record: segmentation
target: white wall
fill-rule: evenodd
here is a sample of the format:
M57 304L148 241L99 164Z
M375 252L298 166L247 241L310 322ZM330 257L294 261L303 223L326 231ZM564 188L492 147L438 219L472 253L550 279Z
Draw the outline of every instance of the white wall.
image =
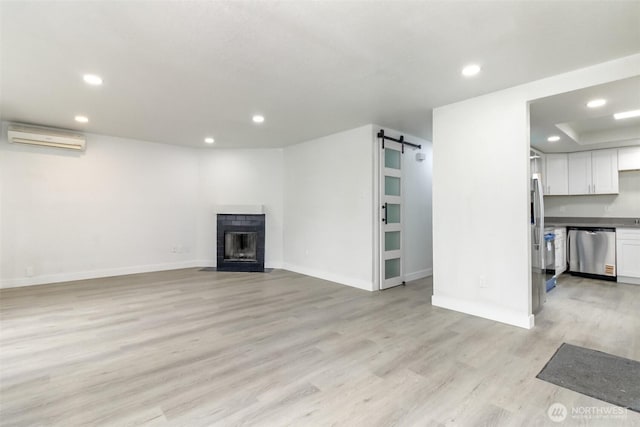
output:
M285 169L284 188L284 256L286 269L356 287L369 290L373 289L373 170L372 125L362 127L284 148Z
M369 290L377 289L374 238L374 221L380 221L374 200L374 156L379 145L374 135L378 128L369 125L284 149L236 150L198 149L89 134L86 152L80 153L50 148L8 144L5 123L0 142L0 255L0 287L18 286L193 266L215 266L216 205L263 205L267 216L265 265L274 268L285 267L295 271ZM431 273L430 202L431 150L429 142L410 137L424 145L425 161L416 162L413 149L406 157L406 248L405 269L408 281Z
M640 55L634 55L438 108L434 110L433 152L434 158L433 183L433 201L434 305L464 312L527 328L532 327L534 318L531 314L529 231L528 219L529 172L529 145L528 102L535 99L640 74Z
M264 205L266 217L265 252L265 266L269 268L281 268L283 263L283 193L284 161L282 149L247 149L243 150L203 150L199 156L200 179L200 206L198 214L197 254L201 265L216 266L216 218L215 205Z
M196 150L174 146L89 134L87 152L79 153L51 148L9 144L6 138L6 123L3 123L0 141L0 179L2 190L0 233L1 259L1 287L7 287L193 266L196 230L196 213L198 182L198 166Z
M545 216L556 217L640 217L640 171L624 171L619 173L619 195L613 195L558 196L546 196L544 201L545 203Z
M285 177L284 246L285 268L305 274L368 290L378 290L378 224L380 216L377 192L378 184L377 165L380 145L375 135L381 127L373 124L285 148ZM430 275L432 263L431 236L431 144L427 141L405 134L407 140L423 145L422 151L427 157L422 163L415 160L417 150L409 149L405 157L405 275L408 281ZM385 134L398 138L400 132L385 128Z

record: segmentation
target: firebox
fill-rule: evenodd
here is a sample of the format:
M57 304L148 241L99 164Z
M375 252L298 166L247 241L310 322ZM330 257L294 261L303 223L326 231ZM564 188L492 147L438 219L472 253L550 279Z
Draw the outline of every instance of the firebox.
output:
M217 271L264 272L265 237L265 214L217 214Z
M227 261L253 262L257 261L257 232L233 232L227 231L224 235L224 260Z

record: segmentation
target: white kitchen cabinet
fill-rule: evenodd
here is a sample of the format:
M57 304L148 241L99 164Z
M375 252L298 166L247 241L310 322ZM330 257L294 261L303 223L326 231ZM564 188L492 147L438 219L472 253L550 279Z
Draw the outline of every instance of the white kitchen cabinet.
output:
M543 193L546 195L565 195L569 194L568 183L568 158L566 153L560 154L547 154L544 160L546 172L543 183Z
M616 194L619 192L618 187L618 156L616 148L607 150L600 150L572 153L568 153L568 189L570 195L603 194Z
M616 228L616 235L617 269L617 278L618 282L636 284L640 285L640 229L626 228Z
M619 175L618 168L618 154L617 149L610 149L606 150L596 150L591 152L592 160L592 194L615 194L619 193L619 184L618 179Z
M542 153L537 151L531 150L530 155L530 170L531 174L534 174L545 175L544 164L545 155Z
M618 171L636 170L640 170L640 146L636 147L630 147L622 148L618 149Z
M591 194L591 152L577 152L568 154L568 189L570 195L578 195Z
M555 269L556 277L566 271L567 266L566 249L566 228L557 228L554 230L555 236Z

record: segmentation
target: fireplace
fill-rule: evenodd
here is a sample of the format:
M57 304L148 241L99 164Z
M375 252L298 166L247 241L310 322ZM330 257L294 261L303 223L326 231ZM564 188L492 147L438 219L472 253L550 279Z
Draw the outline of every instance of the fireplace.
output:
M265 214L217 214L217 271L253 272L264 272L265 237Z

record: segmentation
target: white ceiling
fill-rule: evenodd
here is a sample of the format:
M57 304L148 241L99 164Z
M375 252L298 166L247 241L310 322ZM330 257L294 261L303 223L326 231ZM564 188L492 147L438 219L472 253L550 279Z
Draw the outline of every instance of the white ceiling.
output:
M545 153L582 151L603 148L640 145L640 117L617 120L613 118L614 113L636 110L640 110L640 76L560 94L533 101L530 106L531 146ZM604 106L596 108L588 108L586 104L593 99L604 99L608 102ZM560 136L560 141L548 143L547 138L553 135Z
M634 53L640 52L640 2L444 2L375 1L257 2L139 2L135 1L61 2L0 2L1 47L0 115L2 119L168 143L202 146L204 136L215 136L217 147L272 147L283 146L368 123L377 123L429 139L431 134L431 112L434 107ZM460 77L460 68L471 61L483 65L481 75L468 80ZM89 72L101 75L105 82L101 88L87 87L80 77ZM267 119L261 126L251 123L251 115L261 112ZM73 121L75 114L87 115L91 121L84 126Z

